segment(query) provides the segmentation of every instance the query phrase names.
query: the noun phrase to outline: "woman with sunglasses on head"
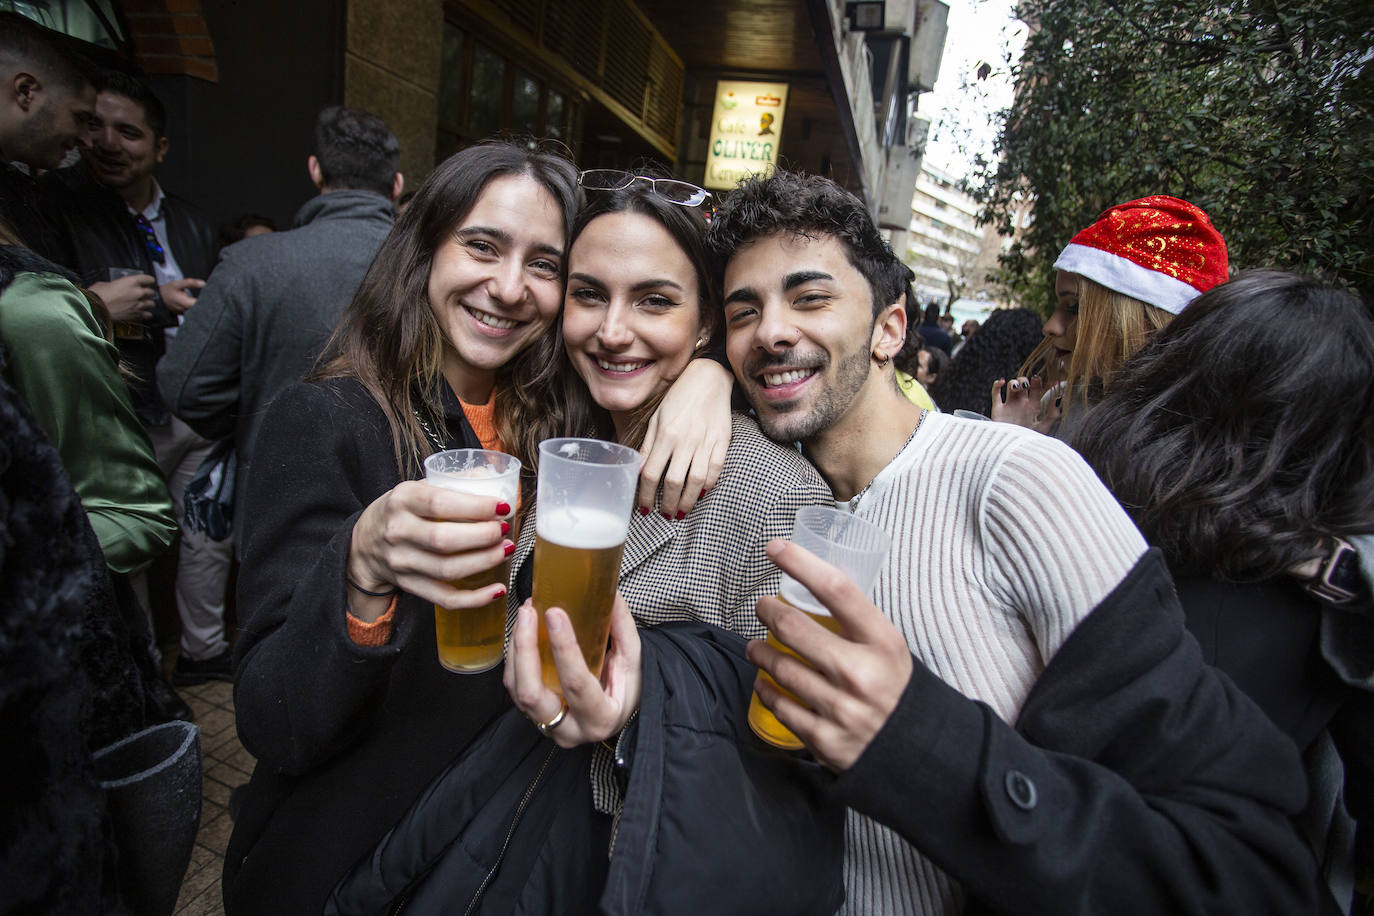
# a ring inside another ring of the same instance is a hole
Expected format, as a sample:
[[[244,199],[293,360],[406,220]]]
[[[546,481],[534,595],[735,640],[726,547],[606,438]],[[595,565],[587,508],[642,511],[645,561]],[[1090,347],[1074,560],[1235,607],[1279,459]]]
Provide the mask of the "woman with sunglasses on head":
[[[561,327],[563,351],[542,381],[557,404],[537,436],[597,436],[637,448],[646,423],[670,384],[692,360],[722,338],[723,323],[703,242],[706,224],[696,203],[704,199],[682,182],[638,176],[613,190],[591,194],[571,234]],[[724,466],[714,488],[686,515],[642,509],[632,516],[618,586],[634,621],[620,616],[605,665],[625,678],[610,681],[627,692],[602,691],[584,664],[578,672],[559,670],[566,683],[575,677],[585,689],[567,691],[569,708],[549,736],[564,747],[603,739],[618,733],[635,707],[637,648],[633,624],[650,625],[679,620],[704,621],[752,638],[765,632],[753,610],[758,596],[777,594],[780,573],[763,552],[769,539],[789,537],[797,510],[804,505],[832,504],[831,493],[815,470],[795,451],[770,441],[746,414],[735,413]],[[543,686],[534,650],[537,621],[533,605],[518,605],[531,592],[536,505],[531,506],[512,562],[514,590],[509,604],[517,615],[506,679],[517,705],[535,721],[547,723],[562,712],[562,699]]]
[[[1374,818],[1374,625],[1368,584],[1361,581],[1360,562],[1374,547],[1374,319],[1357,296],[1292,274],[1266,270],[1245,273],[1199,297],[1120,369],[1115,383],[1087,418],[1073,443],[1169,564],[1188,623],[1207,661],[1227,673],[1299,746],[1312,774],[1332,740],[1342,756],[1310,783],[1309,806],[1300,819],[1305,831],[1333,861],[1341,861],[1330,827],[1343,765],[1346,805],[1367,833]],[[1350,907],[1348,886],[1341,912]],[[1302,335],[1278,331],[1301,327]]]
[[[1201,209],[1178,198],[1156,195],[1114,206],[1072,239],[1056,261],[1056,309],[1042,329],[1044,339],[1010,382],[998,378],[992,389],[992,418],[1034,428],[1068,441],[1083,415],[1111,384],[1119,367],[1198,295],[1227,280],[1228,261],[1225,241]]]
[[[487,143],[460,152],[435,169],[384,242],[310,380],[282,392],[264,418],[247,495],[239,597],[242,632],[237,645],[235,697],[239,737],[258,761],[235,821],[223,877],[227,912],[319,912],[329,890],[350,864],[372,847],[441,768],[493,717],[508,706],[499,671],[461,676],[446,671],[437,660],[433,605],[455,610],[480,607],[505,596],[503,583],[468,591],[449,584],[499,565],[514,549],[506,504],[421,483],[423,457],[448,447],[514,448],[545,408],[525,385],[556,355],[552,324],[560,305],[567,234],[580,199],[574,166],[565,159],[503,143]],[[668,425],[699,432],[704,424],[679,420]]]

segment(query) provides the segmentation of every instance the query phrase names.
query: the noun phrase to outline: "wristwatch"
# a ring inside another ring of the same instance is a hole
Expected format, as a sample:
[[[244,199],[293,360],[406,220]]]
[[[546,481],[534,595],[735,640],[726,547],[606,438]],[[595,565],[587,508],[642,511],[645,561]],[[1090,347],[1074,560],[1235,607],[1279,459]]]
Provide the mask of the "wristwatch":
[[[1324,554],[1288,568],[1288,572],[1303,581],[1303,587],[1319,599],[1335,605],[1342,605],[1354,602],[1361,592],[1362,582],[1358,553],[1352,545],[1342,539],[1332,537],[1330,541],[1330,549]]]

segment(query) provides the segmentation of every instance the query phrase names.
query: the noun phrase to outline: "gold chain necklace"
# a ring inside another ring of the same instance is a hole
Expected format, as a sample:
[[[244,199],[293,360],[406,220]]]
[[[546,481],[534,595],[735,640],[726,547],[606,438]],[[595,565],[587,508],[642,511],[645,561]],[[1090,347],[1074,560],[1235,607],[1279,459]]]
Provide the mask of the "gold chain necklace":
[[[415,419],[435,449],[441,451],[446,448],[447,436],[440,437],[424,418],[418,408],[413,408],[413,414]]]

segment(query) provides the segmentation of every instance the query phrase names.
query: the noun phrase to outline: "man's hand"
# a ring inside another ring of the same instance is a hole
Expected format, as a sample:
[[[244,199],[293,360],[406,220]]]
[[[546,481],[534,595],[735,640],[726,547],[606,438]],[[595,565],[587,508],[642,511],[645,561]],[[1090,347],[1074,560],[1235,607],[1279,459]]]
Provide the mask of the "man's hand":
[[[803,702],[792,701],[761,676],[754,683],[760,699],[807,747],[819,761],[839,772],[853,765],[894,711],[911,676],[913,661],[906,641],[879,609],[870,602],[847,575],[793,543],[776,539],[767,546],[767,553],[777,566],[806,586],[840,624],[840,635],[830,633],[801,611],[771,596],[758,599],[757,615],[779,641],[794,651],[804,662],[768,646],[764,640],[751,640],[746,651],[750,660]]]
[[[192,278],[185,278],[180,280],[172,281],[161,285],[159,292],[164,303],[173,313],[182,314],[189,310],[196,302],[196,297],[191,291],[198,291],[206,285],[204,280]]]
[[[114,280],[92,283],[88,289],[98,296],[106,306],[112,321],[126,323],[143,323],[150,315],[154,305],[154,297],[157,287],[155,278],[146,274],[135,274]]]

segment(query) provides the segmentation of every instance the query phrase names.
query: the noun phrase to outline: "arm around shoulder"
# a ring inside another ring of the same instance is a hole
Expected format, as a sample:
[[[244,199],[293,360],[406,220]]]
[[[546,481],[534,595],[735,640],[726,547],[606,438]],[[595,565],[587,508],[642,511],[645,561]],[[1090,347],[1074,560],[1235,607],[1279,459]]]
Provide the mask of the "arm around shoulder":
[[[771,539],[790,539],[798,510],[809,505],[834,506],[833,496],[818,472],[793,447],[768,440],[753,419],[737,412],[732,419],[731,439],[723,470],[711,500],[724,502],[723,537],[727,540],[728,578],[727,608],[737,620],[754,620],[754,604],[758,597],[778,594],[781,573],[764,551]],[[748,632],[751,627],[735,628],[739,632]]]

